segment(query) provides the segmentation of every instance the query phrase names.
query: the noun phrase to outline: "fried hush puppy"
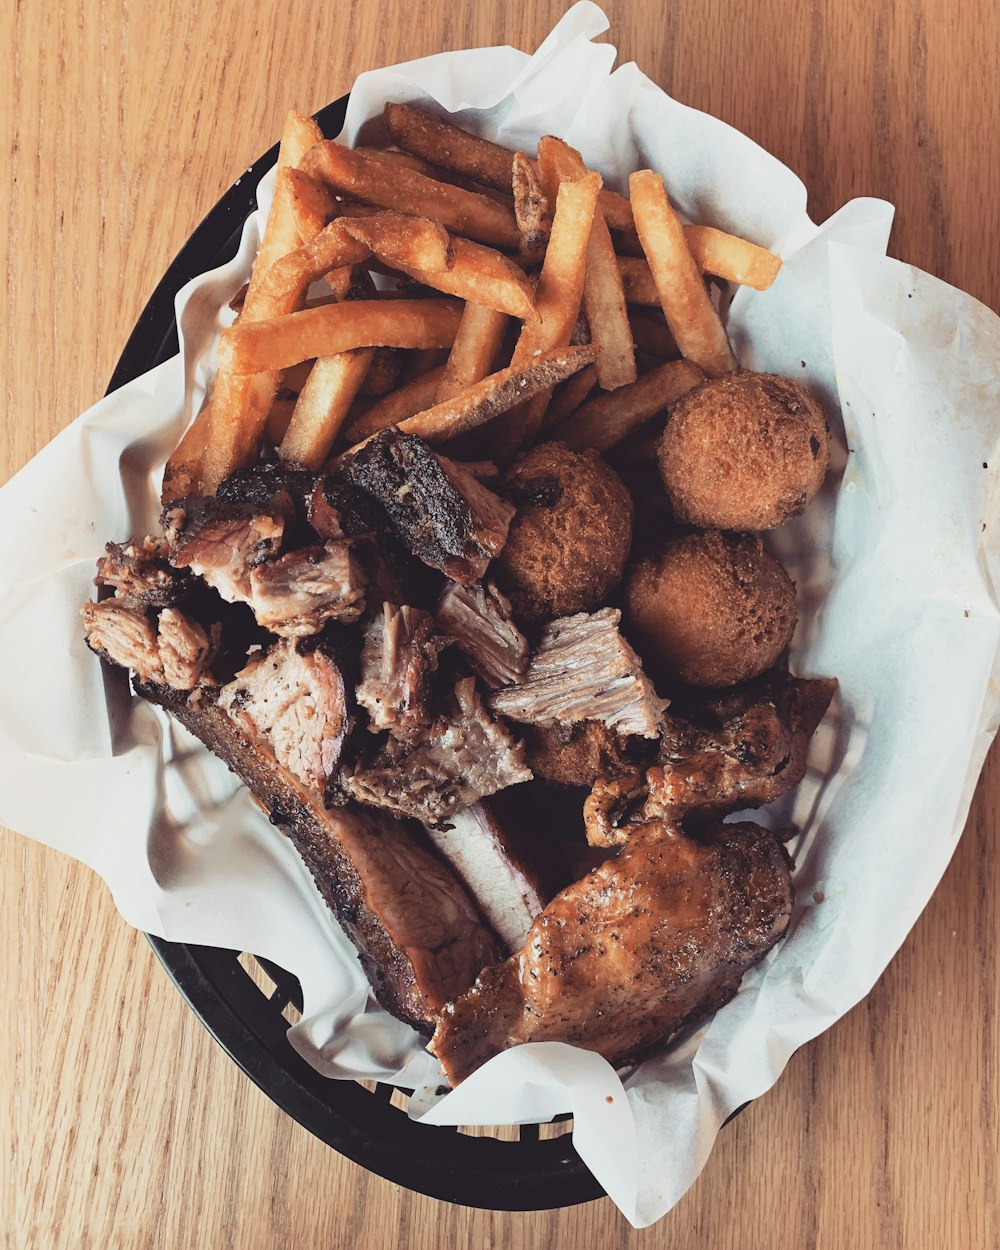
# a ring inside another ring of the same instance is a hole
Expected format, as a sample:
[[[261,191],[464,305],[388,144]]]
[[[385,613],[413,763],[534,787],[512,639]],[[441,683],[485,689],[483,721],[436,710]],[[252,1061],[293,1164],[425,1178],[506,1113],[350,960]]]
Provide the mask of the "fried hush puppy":
[[[643,561],[632,570],[625,591],[625,614],[630,639],[650,665],[696,686],[724,687],[752,678],[771,666],[790,641],[796,623],[795,586],[781,564],[765,550],[757,535],[735,535],[712,531],[671,540],[658,558]]]
[[[576,724],[520,725],[518,730],[524,741],[526,762],[536,778],[554,785],[570,787],[592,786],[599,777],[622,771],[637,758],[637,753],[629,739],[623,738],[600,721],[585,721]]]
[[[631,543],[633,512],[631,496],[615,472],[593,451],[576,452],[556,441],[538,445],[509,467],[501,487],[518,509],[496,567],[497,579],[520,621],[531,624],[600,607],[621,579]]]
[[[659,446],[660,471],[677,521],[701,527],[738,531],[760,531],[776,527],[800,515],[820,487],[829,464],[828,431],[824,415],[815,400],[796,383],[776,375],[741,372],[704,382],[675,403]]]

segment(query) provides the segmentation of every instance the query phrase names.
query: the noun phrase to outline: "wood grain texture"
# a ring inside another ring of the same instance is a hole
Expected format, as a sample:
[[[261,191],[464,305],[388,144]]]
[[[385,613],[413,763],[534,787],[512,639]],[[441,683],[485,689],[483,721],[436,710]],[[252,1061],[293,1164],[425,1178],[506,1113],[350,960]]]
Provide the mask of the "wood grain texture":
[[[163,975],[143,938],[122,924],[103,885],[84,869],[15,835],[3,835],[0,922],[0,1077],[8,1094],[0,1120],[0,1245],[21,1247],[415,1247],[713,1247],[720,1250],[927,1246],[974,1250],[1000,1244],[997,1188],[1000,864],[996,851],[1000,756],[992,754],[951,869],[913,933],[869,999],[794,1059],[777,1087],[725,1130],[699,1182],[672,1213],[651,1230],[635,1233],[608,1201],[556,1213],[511,1216],[447,1206],[400,1190],[339,1157],[281,1114],[218,1049]],[[0,482],[101,394],[134,320],[175,251],[233,178],[275,139],[288,106],[312,110],[341,94],[362,69],[473,43],[535,47],[564,8],[554,0],[390,6],[341,0],[178,0],[13,0],[0,22],[0,127],[9,151],[0,191],[0,265],[7,287],[0,327],[5,360]],[[892,251],[997,307],[1000,303],[1000,251],[995,228],[1000,179],[995,136],[1000,113],[1000,12],[991,0],[762,0],[750,5],[730,0],[620,0],[606,4],[618,49],[684,102],[709,110],[749,134],[801,174],[817,221],[854,195],[880,195],[898,204]]]

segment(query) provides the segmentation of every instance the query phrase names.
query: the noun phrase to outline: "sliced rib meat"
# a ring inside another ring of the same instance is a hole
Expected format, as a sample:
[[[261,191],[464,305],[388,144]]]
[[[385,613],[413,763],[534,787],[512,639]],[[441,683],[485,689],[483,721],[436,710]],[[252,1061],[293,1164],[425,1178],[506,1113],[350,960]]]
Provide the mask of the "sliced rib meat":
[[[373,730],[388,730],[396,736],[411,737],[430,727],[434,718],[432,677],[437,668],[439,652],[444,642],[435,632],[433,617],[418,608],[385,603],[366,630],[361,661],[361,681],[357,689],[357,701],[368,711]]]
[[[753,824],[721,825],[697,840],[659,820],[639,829],[621,852],[557,895],[533,923],[522,948],[505,963],[482,972],[471,990],[445,1009],[431,1044],[454,1086],[495,1054],[524,1041],[561,1041],[595,1050],[616,1066],[640,1059],[686,1026],[733,998],[744,973],[762,958],[787,929],[794,896],[787,861],[775,835]]]
[[[667,702],[659,698],[642,669],[641,661],[619,632],[620,611],[608,607],[592,614],[581,613],[550,622],[545,626],[523,683],[493,693],[489,700],[492,709],[513,720],[544,725],[559,722],[600,721],[624,736],[633,734],[656,739]]]
[[[189,699],[161,686],[139,686],[139,693],[167,709],[237,774],[292,841],[316,881],[319,890],[359,952],[361,962],[379,1001],[392,1013],[428,1035],[443,1004],[459,995],[471,984],[480,968],[499,958],[496,944],[459,881],[416,833],[384,813],[352,807],[326,810],[319,798],[260,746],[259,738],[235,720],[212,698]]]
[[[319,632],[329,619],[349,623],[357,620],[365,606],[364,579],[345,540],[329,540],[325,544],[300,548],[253,567],[249,574],[249,592],[246,598],[259,624],[279,636],[290,638],[305,637]]]
[[[291,641],[278,642],[267,651],[253,654],[241,672],[219,692],[219,706],[242,728],[248,739],[272,754],[276,762],[304,785],[322,797],[337,767],[348,726],[347,694],[342,673],[332,658],[319,648],[305,650]]]
[[[450,581],[437,603],[436,616],[438,628],[455,642],[468,659],[472,667],[487,686],[493,689],[523,681],[527,670],[529,651],[528,641],[513,622],[509,602],[493,584],[472,583],[466,587]]]
[[[471,678],[457,682],[450,705],[415,744],[391,738],[373,760],[360,762],[342,781],[351,797],[362,803],[386,808],[401,815],[411,816],[435,826],[483,797],[531,778],[531,773],[524,764],[523,751],[504,727],[493,720],[485,710]]]
[[[481,579],[490,561],[502,550],[514,509],[456,464],[433,451],[422,439],[390,427],[377,434],[357,451],[345,457],[338,468],[338,478],[357,487],[380,504],[399,538],[416,557],[462,584]]]
[[[190,577],[171,566],[168,561],[169,550],[164,540],[155,536],[148,536],[141,540],[132,539],[127,544],[106,543],[106,554],[98,562],[95,585],[112,588],[116,599],[129,608],[166,607],[178,603],[189,591],[192,583]]]
[[[158,616],[128,606],[113,597],[97,603],[87,603],[81,608],[87,645],[106,661],[135,672],[141,681],[161,683],[180,690],[192,690],[208,672],[212,649],[209,639],[202,627],[178,609],[164,609]]]
[[[796,678],[781,670],[770,670],[761,677],[716,697],[693,702],[687,709],[687,719],[671,714],[666,719],[657,763],[648,768],[627,768],[598,780],[584,807],[588,838],[592,845],[611,846],[625,842],[635,827],[653,818],[709,817],[769,803],[797,785],[804,776],[809,743],[837,688],[834,680]]]
[[[551,896],[543,882],[543,874],[524,840],[503,816],[500,805],[489,798],[452,814],[447,825],[437,828],[426,826],[428,837],[464,883],[508,953],[520,947],[535,916],[541,911]]]

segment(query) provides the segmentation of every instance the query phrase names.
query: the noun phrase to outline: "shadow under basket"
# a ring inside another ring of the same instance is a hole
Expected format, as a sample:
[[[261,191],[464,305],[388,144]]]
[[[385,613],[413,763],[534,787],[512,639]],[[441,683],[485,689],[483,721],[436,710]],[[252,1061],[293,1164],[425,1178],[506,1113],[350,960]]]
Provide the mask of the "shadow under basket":
[[[147,935],[158,957],[193,1010],[236,1063],[285,1112],[340,1153],[394,1183],[443,1200],[486,1209],[513,1210],[551,1209],[597,1199],[605,1193],[572,1148],[569,1116],[545,1126],[462,1129],[422,1125],[406,1115],[408,1093],[385,1084],[326,1079],[314,1070],[290,1046],[286,1034],[302,1007],[299,983],[290,973],[248,954],[209,947],[179,944]],[[229,260],[237,251],[245,219],[256,207],[256,185],[277,159],[277,145],[262,156],[219,201],[192,234],[163,277],[136,323],[108,386],[109,394],[174,355],[178,349],[173,298],[190,279]],[[345,95],[315,115],[325,136],[334,137],[342,127],[348,100]]]

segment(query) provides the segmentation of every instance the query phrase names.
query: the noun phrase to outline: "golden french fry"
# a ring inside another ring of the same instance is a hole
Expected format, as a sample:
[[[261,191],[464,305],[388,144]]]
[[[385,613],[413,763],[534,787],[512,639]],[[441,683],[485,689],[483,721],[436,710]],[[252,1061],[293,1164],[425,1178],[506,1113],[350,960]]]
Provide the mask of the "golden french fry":
[[[288,166],[297,167],[305,153],[318,142],[322,141],[323,135],[315,120],[292,109],[286,117],[279,152],[278,167]]]
[[[352,445],[366,439],[383,428],[397,424],[435,405],[445,366],[439,366],[412,379],[372,404],[362,415],[351,421],[344,433],[344,441]]]
[[[397,147],[432,164],[468,177],[481,184],[503,192],[511,192],[511,167],[513,153],[492,142],[479,138],[424,110],[410,105],[387,103],[384,109],[384,120],[391,140]]]
[[[451,262],[451,241],[447,231],[436,221],[394,212],[384,212],[373,216],[338,219],[338,224],[351,236],[365,245],[370,251],[390,265],[411,269],[434,271],[449,269]]]
[[[602,349],[595,364],[602,389],[611,390],[635,381],[637,375],[634,346],[629,325],[624,290],[609,230],[599,203],[595,213],[589,241],[583,302],[593,341]],[[546,135],[539,143],[539,162],[545,186],[583,177],[587,170],[580,153],[561,140]]]
[[[334,355],[361,347],[450,348],[460,321],[461,305],[455,300],[364,300],[328,305],[295,312],[266,321],[245,324],[241,322],[223,331],[219,348],[220,368],[236,375],[283,369],[311,358]]]
[[[667,408],[705,378],[702,371],[688,360],[679,360],[660,365],[631,384],[596,396],[584,404],[553,432],[553,436],[577,451],[588,447],[603,453]]]
[[[540,354],[568,346],[580,311],[590,236],[601,181],[598,174],[589,173],[581,179],[562,182],[558,189],[551,233],[535,295],[537,318],[524,326],[514,351],[512,365],[523,366]],[[494,452],[502,459],[533,440],[542,423],[550,396],[543,388],[537,396],[505,417],[491,432]]]
[[[669,328],[658,308],[656,313],[633,307],[629,312],[630,326],[636,349],[661,360],[676,360],[680,354]]]
[[[703,272],[759,290],[766,290],[772,285],[781,267],[782,259],[764,248],[715,228],[696,225],[685,225],[684,234],[689,248],[697,264]]]
[[[426,161],[504,193],[512,193],[514,152],[495,143],[475,136],[423,109],[410,105],[389,103],[385,105],[384,116],[387,129],[396,146]],[[601,207],[610,228],[625,231],[635,230],[629,200],[608,188],[602,188],[600,195]]]
[[[445,442],[486,423],[539,392],[548,390],[594,360],[597,350],[592,347],[577,347],[542,353],[525,366],[512,366],[495,373],[458,395],[399,423],[399,429],[437,443]],[[358,449],[361,443],[344,454],[350,454]]]
[[[287,116],[281,140],[273,199],[240,315],[240,323],[251,323],[269,314],[268,301],[261,299],[260,288],[276,262],[305,242],[324,225],[331,200],[326,192],[296,170],[304,145],[316,139],[320,132],[313,121],[294,111]],[[212,396],[210,427],[206,438],[198,486],[207,493],[214,493],[221,481],[238,466],[253,462],[260,449],[264,428],[280,380],[273,374],[255,378],[233,376],[220,364]]]
[[[531,283],[521,268],[499,252],[462,238],[452,238],[452,259],[450,267],[444,270],[430,271],[402,266],[404,273],[443,292],[526,321],[535,317],[535,298]]]
[[[490,373],[501,345],[508,320],[504,313],[470,302],[465,305],[458,331],[442,376],[436,398],[438,402],[451,398],[466,388],[480,381]]]
[[[300,167],[308,174],[329,186],[338,193],[402,212],[426,217],[439,222],[449,230],[484,242],[515,249],[520,237],[511,210],[486,196],[433,179],[415,171],[385,161],[381,154],[371,151],[362,153],[331,141],[316,144],[303,159]]]
[[[211,425],[211,401],[202,409],[189,426],[167,461],[161,488],[161,501],[164,505],[199,490],[203,459]]]
[[[513,157],[512,174],[512,185],[515,218],[521,235],[521,257],[531,257],[542,253],[551,230],[552,214],[550,202],[543,189],[536,164],[521,152],[516,152]]]
[[[274,263],[258,284],[253,303],[253,321],[269,320],[296,311],[311,284],[329,273],[364,261],[370,254],[369,247],[348,232],[346,224],[338,219],[321,230],[312,240],[287,253]]]
[[[736,361],[722,324],[705,288],[704,280],[687,244],[682,226],[669,203],[662,178],[653,171],[645,170],[631,174],[630,191],[636,227],[651,269],[665,317],[682,355],[696,364],[709,376],[715,377],[736,369]]]
[[[610,449],[609,459],[614,466],[635,466],[645,464],[657,464],[659,444],[663,434],[663,422],[652,419],[648,424]]]
[[[586,400],[598,382],[596,365],[589,365],[578,373],[561,384],[555,391],[546,412],[542,426],[543,430],[554,429],[575,412]]]
[[[296,404],[287,430],[277,450],[278,458],[289,464],[300,465],[311,470],[318,470],[329,453],[370,365],[373,349],[363,349],[317,359]]]
[[[767,250],[740,238],[710,227],[684,225],[683,232],[694,261],[702,272],[759,290],[766,290],[773,283],[782,264],[781,259]],[[659,305],[659,299],[655,283],[647,261],[643,258],[620,256],[618,262],[628,302],[632,304]]]

